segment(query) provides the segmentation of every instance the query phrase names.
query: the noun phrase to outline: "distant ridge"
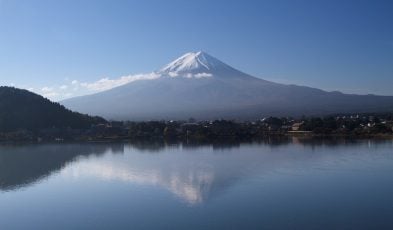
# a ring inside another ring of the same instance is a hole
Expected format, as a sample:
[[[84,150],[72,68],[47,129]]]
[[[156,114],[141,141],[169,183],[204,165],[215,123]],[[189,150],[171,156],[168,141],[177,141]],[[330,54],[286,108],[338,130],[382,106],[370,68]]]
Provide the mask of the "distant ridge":
[[[106,121],[103,118],[93,117],[70,111],[60,104],[52,102],[45,98],[29,91],[12,87],[0,86],[0,132],[3,132],[19,130],[29,130],[31,131],[48,128],[76,128],[74,129],[88,128],[93,124],[95,124]]]
[[[280,84],[254,77],[240,71],[228,65],[214,57],[202,51],[186,53],[154,73],[157,77],[153,79],[135,81],[119,87],[92,95],[73,98],[60,102],[65,106],[77,111],[94,115],[99,115],[109,119],[136,120],[185,119],[192,117],[199,119],[255,119],[264,116],[285,116],[322,115],[336,113],[351,113],[384,112],[393,111],[393,97],[387,96],[363,95],[353,95],[336,92],[329,92],[314,88],[302,86]]]

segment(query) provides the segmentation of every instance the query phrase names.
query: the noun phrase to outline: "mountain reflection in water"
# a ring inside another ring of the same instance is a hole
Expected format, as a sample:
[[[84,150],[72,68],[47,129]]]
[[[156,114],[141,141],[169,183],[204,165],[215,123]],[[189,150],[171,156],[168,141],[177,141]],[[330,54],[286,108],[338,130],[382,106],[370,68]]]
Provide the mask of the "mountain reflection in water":
[[[205,144],[183,143],[147,142],[129,143],[67,144],[11,145],[0,146],[0,189],[4,191],[16,190],[36,184],[55,173],[59,173],[63,176],[69,178],[80,179],[93,177],[105,181],[118,181],[124,183],[132,183],[155,186],[166,189],[185,202],[191,205],[199,204],[213,197],[222,193],[229,187],[257,172],[261,176],[271,173],[286,173],[287,166],[300,168],[315,167],[316,162],[321,165],[333,163],[329,161],[330,154],[323,154],[324,149],[340,148],[340,153],[345,161],[346,148],[351,150],[350,154],[354,154],[353,146],[373,146],[377,142],[392,144],[391,142],[373,140],[313,139],[283,138],[285,139],[267,139],[259,142],[249,143],[215,143]],[[301,151],[305,148],[311,149],[314,151]],[[275,151],[276,147],[281,151]]]

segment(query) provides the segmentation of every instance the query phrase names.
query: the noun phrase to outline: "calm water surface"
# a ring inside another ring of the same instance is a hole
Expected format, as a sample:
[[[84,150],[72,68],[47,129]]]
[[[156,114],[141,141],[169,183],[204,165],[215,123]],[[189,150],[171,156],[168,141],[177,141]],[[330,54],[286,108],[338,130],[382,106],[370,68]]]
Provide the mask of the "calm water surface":
[[[267,141],[262,143],[223,145],[201,145],[149,143],[137,144],[52,144],[30,145],[0,145],[0,229],[230,229],[393,229],[393,141],[362,140],[358,141],[306,140],[291,139],[284,141]]]

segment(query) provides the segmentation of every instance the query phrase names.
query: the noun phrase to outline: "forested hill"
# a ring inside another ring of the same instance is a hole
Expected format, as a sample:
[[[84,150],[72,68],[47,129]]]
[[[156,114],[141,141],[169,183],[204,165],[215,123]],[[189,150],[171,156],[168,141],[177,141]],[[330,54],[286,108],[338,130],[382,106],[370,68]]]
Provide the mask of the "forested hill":
[[[66,128],[81,129],[88,128],[93,124],[105,122],[104,118],[97,117],[93,117],[68,110],[63,106],[57,103],[51,101],[41,96],[26,90],[10,87],[0,86],[0,132],[15,131],[20,129],[33,131],[48,128]]]

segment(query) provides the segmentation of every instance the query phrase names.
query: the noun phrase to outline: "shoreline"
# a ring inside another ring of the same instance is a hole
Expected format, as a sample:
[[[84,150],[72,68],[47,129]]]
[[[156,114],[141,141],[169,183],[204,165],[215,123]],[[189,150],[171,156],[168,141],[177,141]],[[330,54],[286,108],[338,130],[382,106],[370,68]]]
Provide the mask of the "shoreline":
[[[277,140],[281,140],[293,138],[312,140],[310,139],[319,140],[330,140],[334,139],[339,140],[393,140],[393,134],[371,134],[367,135],[363,134],[362,135],[348,134],[317,134],[310,132],[288,132],[284,133],[271,133],[247,138],[234,136],[217,136],[213,138],[206,138],[184,137],[183,136],[175,137],[156,136],[148,137],[136,137],[132,138],[128,137],[99,137],[77,138],[74,139],[48,140],[0,140],[0,145],[15,144],[39,144],[72,143],[118,143],[151,142],[180,143],[247,143],[263,141],[272,139]]]

